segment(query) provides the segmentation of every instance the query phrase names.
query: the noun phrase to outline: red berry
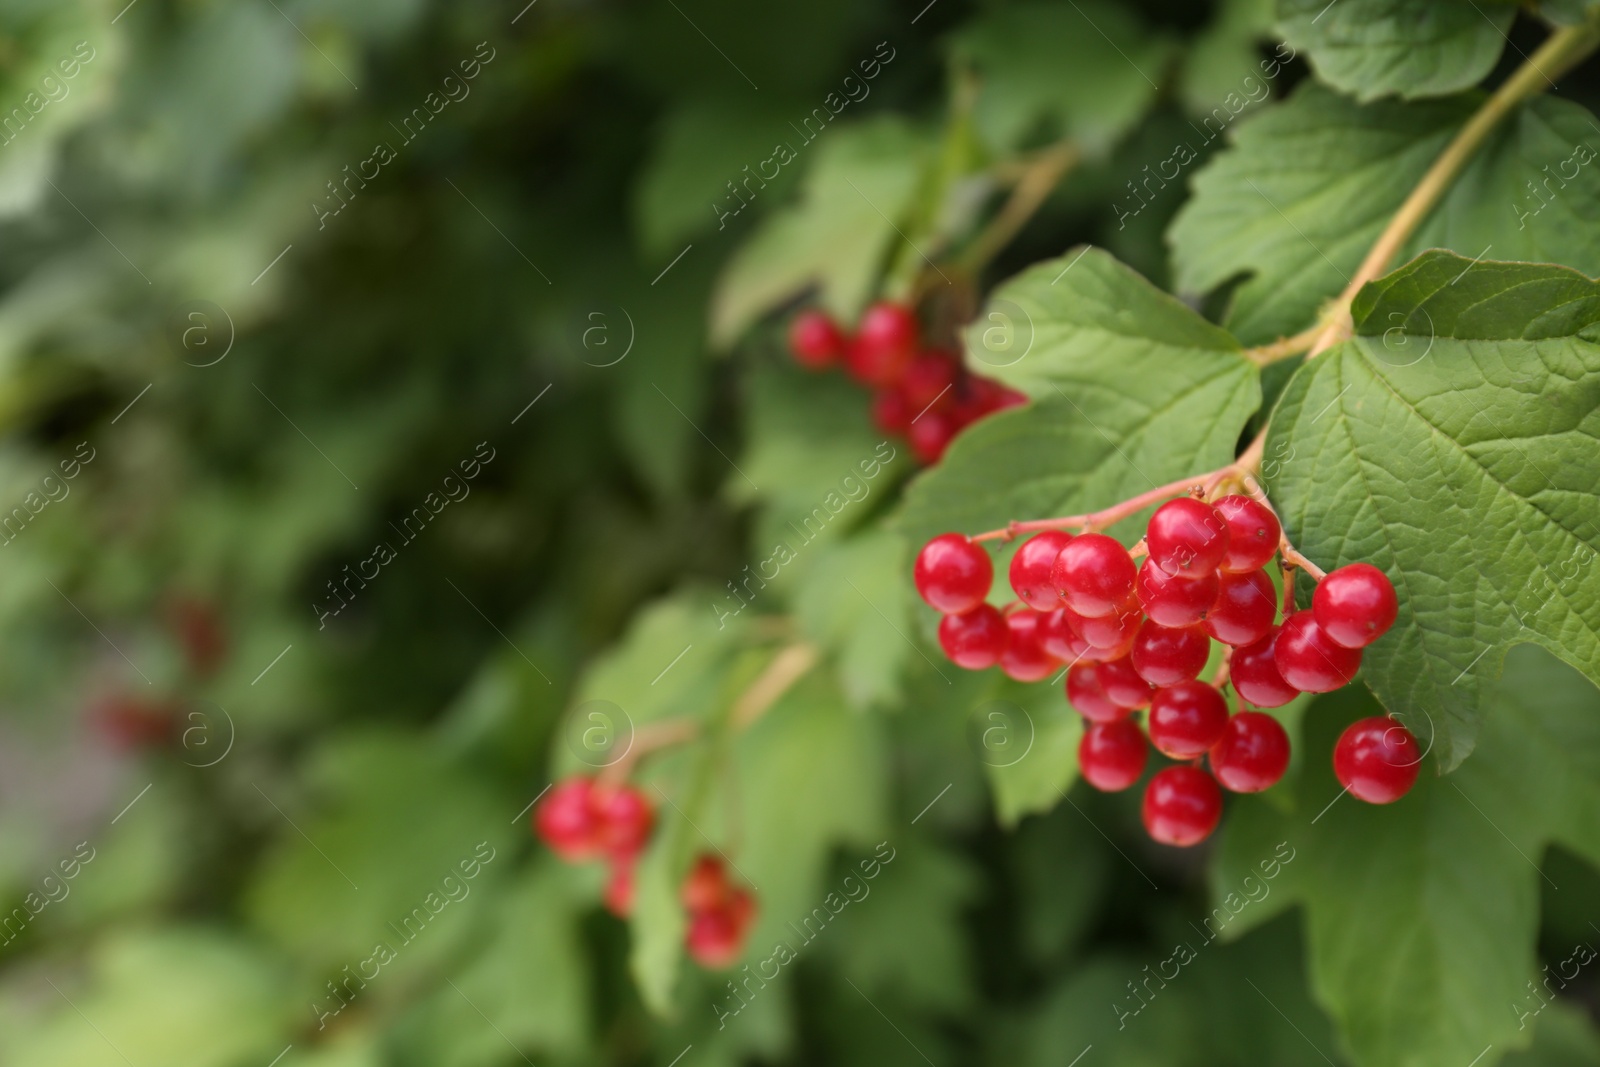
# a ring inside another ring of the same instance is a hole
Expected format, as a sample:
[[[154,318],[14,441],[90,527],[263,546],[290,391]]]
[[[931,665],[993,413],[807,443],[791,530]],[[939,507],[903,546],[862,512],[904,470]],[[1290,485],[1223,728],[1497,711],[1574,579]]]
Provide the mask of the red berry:
[[[1270,708],[1282,706],[1299,695],[1300,691],[1284,680],[1277,667],[1275,656],[1275,643],[1280,630],[1275,625],[1259,640],[1247,646],[1237,648],[1232,655],[1229,678],[1235,689],[1243,699],[1256,706]]]
[[[1203,620],[1216,601],[1219,587],[1219,578],[1215,571],[1188,578],[1171,576],[1148,557],[1139,568],[1136,589],[1140,605],[1150,618],[1163,625],[1176,627],[1193,625]]]
[[[1042,644],[1041,624],[1045,616],[1041,613],[1021,605],[1012,605],[1006,610],[1005,619],[1008,631],[1007,644],[999,659],[1002,671],[1009,677],[1019,682],[1034,682],[1046,678],[1060,666],[1059,662],[1045,650]]]
[[[1374,716],[1357,721],[1346,728],[1335,745],[1333,763],[1336,776],[1345,789],[1359,799],[1372,804],[1387,804],[1399,799],[1411,789],[1418,775],[1422,753],[1416,739],[1404,726],[1386,717]]]
[[[1131,709],[1145,707],[1150,703],[1154,689],[1139,676],[1128,657],[1124,656],[1117,659],[1102,662],[1097,665],[1097,677],[1104,692],[1118,706]]]
[[[1073,663],[1085,657],[1090,647],[1077,630],[1080,619],[1067,608],[1063,607],[1047,614],[1039,625],[1039,642],[1046,652],[1064,662]]]
[[[169,611],[170,622],[192,673],[203,677],[211,675],[222,662],[228,652],[228,635],[222,619],[216,608],[207,601],[185,596],[172,601]]]
[[[1114,539],[1103,534],[1090,533],[1074,537],[1061,551],[1052,567],[1051,582],[1073,610],[1086,618],[1105,616],[1121,608],[1133,595],[1136,569],[1126,549]]]
[[[1289,764],[1291,752],[1289,737],[1275,718],[1260,712],[1242,711],[1227,721],[1222,737],[1212,749],[1209,756],[1212,772],[1223,787],[1233,792],[1244,793],[1259,792],[1271,787],[1281,779]]]
[[[695,912],[690,915],[686,936],[686,945],[689,955],[700,965],[707,968],[725,968],[735,962],[743,952],[744,928],[730,910],[720,908],[707,911]]]
[[[957,362],[951,355],[941,352],[924,352],[914,358],[906,369],[899,388],[912,410],[914,416],[935,403],[941,410],[954,404],[953,393],[959,370]]]
[[[1150,559],[1169,575],[1188,578],[1199,577],[1217,570],[1228,552],[1229,534],[1226,520],[1207,504],[1187,496],[1165,502],[1152,516],[1147,527],[1146,538]]]
[[[1212,507],[1225,520],[1229,535],[1228,550],[1220,569],[1229,572],[1244,572],[1259,569],[1271,560],[1278,550],[1281,537],[1281,527],[1277,518],[1269,508],[1252,498],[1244,495],[1231,495],[1219,499]]]
[[[1191,846],[1208,837],[1220,820],[1222,805],[1221,793],[1214,779],[1203,771],[1189,764],[1165,768],[1152,777],[1145,790],[1142,807],[1143,822],[1151,837],[1160,843],[1183,847]]]
[[[595,819],[596,839],[603,850],[615,858],[631,858],[641,851],[647,842],[654,822],[654,810],[648,798],[637,789],[624,785],[612,789],[592,788],[590,794],[590,806]]]
[[[172,740],[180,721],[182,706],[173,701],[144,699],[130,694],[117,694],[99,700],[89,709],[88,718],[94,730],[118,749],[126,750],[161,746]],[[191,712],[191,717],[197,717],[201,713]]]
[[[914,565],[914,580],[919,593],[930,606],[946,614],[959,614],[970,610],[985,601],[992,583],[993,573],[991,558],[982,546],[959,534],[947,533],[934,538],[923,547]]]
[[[569,862],[594,857],[601,851],[598,819],[592,803],[593,781],[587,778],[575,776],[555,785],[536,808],[533,819],[535,831],[557,855]]]
[[[607,909],[620,918],[626,918],[631,910],[634,892],[634,862],[630,859],[612,862],[609,876],[603,894],[603,901]]]
[[[1166,627],[1148,619],[1136,634],[1130,654],[1134,668],[1144,680],[1155,686],[1168,686],[1195,679],[1204,667],[1209,653],[1210,642],[1204,631],[1198,626],[1178,628]]]
[[[1148,755],[1148,746],[1139,725],[1129,718],[1116,721],[1092,723],[1084,733],[1078,749],[1079,766],[1085,780],[1100,791],[1113,792],[1128,788],[1142,776]]]
[[[1355,563],[1336,569],[1320,581],[1313,596],[1312,611],[1322,632],[1332,641],[1347,648],[1362,649],[1386,633],[1396,619],[1398,607],[1395,591],[1387,577],[1374,566],[1364,563]]]
[[[938,630],[939,643],[949,659],[958,666],[971,670],[979,670],[994,666],[1005,650],[1008,640],[1008,626],[1000,611],[988,603],[982,603],[968,612],[958,615],[947,615],[942,618]]]
[[[1091,651],[1121,650],[1114,656],[1098,658],[1119,658],[1126,653],[1133,637],[1144,619],[1144,615],[1136,601],[1129,601],[1109,614],[1096,618],[1083,618],[1078,628],[1085,641],[1091,646]]]
[[[875,391],[871,405],[871,416],[875,426],[887,434],[902,434],[907,430],[916,414],[900,391],[891,387]]]
[[[1128,716],[1130,709],[1120,706],[1107,695],[1099,677],[1100,664],[1080,663],[1068,669],[1065,685],[1066,696],[1070,705],[1087,719],[1093,722],[1109,722]]]
[[[723,861],[717,856],[702,854],[696,859],[680,889],[680,899],[686,909],[692,912],[705,911],[723,908],[731,896],[731,887],[728,881]]]
[[[1349,683],[1359,668],[1362,654],[1360,650],[1347,648],[1332,641],[1322,630],[1309,609],[1296,612],[1285,620],[1276,640],[1274,658],[1279,673],[1288,684],[1304,692],[1320,693],[1333,691]]]
[[[914,417],[907,432],[909,444],[918,461],[927,467],[936,464],[942,457],[948,445],[961,428],[950,413],[933,408]]]
[[[1224,571],[1220,574],[1218,593],[1204,626],[1209,636],[1235,647],[1256,643],[1272,629],[1277,610],[1276,591],[1270,578],[1263,569],[1241,573]]]
[[[849,370],[859,381],[872,386],[890,386],[898,383],[913,359],[918,342],[918,324],[911,309],[903,305],[881,301],[869,308],[863,316],[846,355]]]
[[[790,324],[789,344],[797,362],[811,370],[819,370],[836,363],[846,350],[846,339],[834,321],[824,312],[809,308],[797,314]]]
[[[1061,607],[1061,598],[1050,581],[1051,568],[1059,552],[1071,539],[1071,535],[1063,531],[1047,530],[1023,542],[1013,556],[1009,568],[1010,582],[1019,599],[1029,606],[1041,611],[1049,612]]]
[[[1206,683],[1191,681],[1155,690],[1150,706],[1148,728],[1150,740],[1156,749],[1171,759],[1188,759],[1201,755],[1220,740],[1228,721],[1228,710],[1226,702],[1218,690]]]

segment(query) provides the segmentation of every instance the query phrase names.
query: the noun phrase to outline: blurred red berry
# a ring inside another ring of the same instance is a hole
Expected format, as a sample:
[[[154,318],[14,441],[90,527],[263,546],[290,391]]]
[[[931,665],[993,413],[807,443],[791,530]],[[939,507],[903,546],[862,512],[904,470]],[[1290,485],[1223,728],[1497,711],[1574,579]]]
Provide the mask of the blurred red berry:
[[[820,370],[837,363],[845,351],[846,339],[836,323],[824,312],[814,309],[806,309],[797,314],[791,322],[789,330],[789,343],[796,361],[807,369]]]
[[[585,777],[574,777],[556,784],[539,804],[534,813],[533,822],[536,832],[557,855],[569,861],[592,858],[600,853],[599,823],[592,805],[593,781]]]

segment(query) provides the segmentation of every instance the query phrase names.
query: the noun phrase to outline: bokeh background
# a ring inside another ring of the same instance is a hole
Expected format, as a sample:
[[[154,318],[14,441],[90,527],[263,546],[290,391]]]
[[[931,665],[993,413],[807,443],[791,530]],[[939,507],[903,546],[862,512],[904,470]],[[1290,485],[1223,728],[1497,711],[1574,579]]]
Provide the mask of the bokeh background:
[[[6,0],[0,11],[0,606],[0,940],[0,1063],[29,1067],[490,1067],[515,1064],[1006,1064],[1347,1062],[1308,985],[1299,919],[1262,892],[1249,936],[1206,944],[1181,981],[1133,988],[1214,912],[1203,859],[1150,846],[1131,803],[1074,789],[1051,813],[1020,820],[983,777],[1035,723],[970,717],[998,693],[973,678],[950,684],[927,659],[927,620],[910,611],[905,548],[884,522],[916,465],[905,450],[738,619],[718,622],[749,567],[881,442],[858,391],[790,367],[773,307],[817,280],[830,307],[849,314],[885,276],[904,291],[923,264],[886,253],[884,222],[917,218],[934,256],[961,249],[1005,196],[1007,172],[1070,133],[1082,155],[1025,226],[978,261],[947,258],[968,312],[990,283],[1088,240],[1166,284],[1164,227],[1188,195],[1179,183],[1129,218],[1126,186],[1274,49],[1270,3],[1084,3],[1103,31],[1063,23],[1080,5],[857,0],[749,4],[715,0]],[[755,727],[712,754],[664,751],[648,773],[668,796],[705,784],[697,828],[737,857],[762,901],[756,945],[768,945],[886,841],[894,861],[779,978],[754,990],[672,959],[642,995],[629,927],[600,908],[601,870],[557,863],[528,833],[526,808],[557,775],[596,766],[580,704],[607,700],[606,731],[729,705],[785,642],[820,644],[824,661]],[[1540,942],[1555,961],[1584,939],[1600,881],[1583,860],[1552,850]],[[866,60],[892,55],[826,131],[746,203],[729,189]],[[1539,1046],[1503,1063],[1596,1063],[1593,971],[1541,1016]],[[802,209],[838,192],[826,171],[866,156],[874,196],[898,206],[826,228]],[[446,875],[474,869],[456,896],[368,982],[347,978]],[[963,180],[934,210],[917,199],[930,159]],[[1294,59],[1264,92],[1276,99],[1308,74]],[[1596,83],[1579,73],[1562,93],[1583,101]],[[1530,49],[1540,32],[1518,21],[1511,39]]]

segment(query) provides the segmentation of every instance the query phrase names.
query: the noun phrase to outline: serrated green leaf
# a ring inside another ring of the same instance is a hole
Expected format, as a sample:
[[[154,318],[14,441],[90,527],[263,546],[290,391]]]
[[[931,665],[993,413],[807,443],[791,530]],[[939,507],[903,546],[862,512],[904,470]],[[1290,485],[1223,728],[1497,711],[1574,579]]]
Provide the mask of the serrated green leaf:
[[[1505,45],[1515,9],[1507,4],[1489,3],[1479,6],[1452,0],[1346,0],[1332,5],[1323,0],[1279,0],[1279,30],[1289,45],[1303,52],[1321,81],[1364,102],[1391,94],[1406,98],[1446,95],[1475,85],[1492,70]]]
[[[1274,0],[1223,0],[1212,20],[1192,42],[1185,53],[1179,79],[1179,92],[1186,107],[1193,113],[1204,114],[1223,101],[1229,93],[1253,93],[1252,87],[1264,81],[1270,85],[1285,56],[1281,48],[1277,59],[1261,60],[1257,51],[1259,44],[1270,36],[1274,17]]]
[[[1592,490],[1600,453],[1600,350],[1592,339],[1600,319],[1600,286],[1571,270],[1544,265],[1479,262],[1434,251],[1364,289],[1356,302],[1357,336],[1307,364],[1286,389],[1271,422],[1263,473],[1292,541],[1325,569],[1364,559],[1391,576],[1402,606],[1394,630],[1365,651],[1363,676],[1385,706],[1399,714],[1419,737],[1433,737],[1442,766],[1452,768],[1472,750],[1482,684],[1496,676],[1508,646],[1537,641],[1596,680],[1600,678],[1600,573],[1588,565],[1600,547],[1600,499]]]
[[[1538,927],[1539,861],[1547,843],[1559,842],[1593,859],[1600,856],[1600,695],[1590,683],[1537,648],[1515,649],[1485,715],[1482,743],[1458,771],[1443,779],[1424,772],[1410,794],[1394,804],[1375,808],[1343,795],[1327,757],[1338,732],[1353,718],[1380,712],[1358,689],[1313,704],[1305,743],[1317,756],[1294,786],[1296,805],[1288,815],[1250,797],[1236,802],[1229,812],[1215,884],[1230,887],[1281,841],[1296,850],[1261,909],[1239,919],[1246,926],[1296,901],[1303,904],[1310,948],[1312,985],[1318,1000],[1332,1014],[1357,1062],[1367,1067],[1461,1067],[1492,1044],[1498,1053],[1527,1044],[1531,1030],[1521,1028],[1519,1014],[1539,1006],[1524,984],[1539,973],[1533,952]]]
[[[958,436],[938,466],[920,475],[910,488],[899,526],[915,546],[947,530],[974,533],[1004,525],[1007,521],[1070,514],[1105,507],[1169,481],[1220,467],[1232,460],[1240,431],[1260,402],[1259,376],[1226,334],[1102,252],[1091,249],[1037,265],[996,290],[985,313],[968,331],[969,364],[1031,394],[1035,403],[984,419]],[[1114,531],[1132,534],[1137,515]],[[1003,336],[984,338],[985,330],[1002,331]]]
[[[1232,145],[1195,174],[1192,196],[1169,229],[1178,289],[1184,292],[1204,292],[1242,275],[1247,277],[1233,294],[1227,324],[1247,344],[1266,342],[1311,326],[1320,304],[1340,291],[1392,215],[1482,98],[1475,93],[1437,101],[1389,101],[1363,106],[1310,82],[1285,101],[1236,126]],[[1466,255],[1560,263],[1600,274],[1600,168],[1586,164],[1600,147],[1591,113],[1568,101],[1540,98],[1522,106],[1493,132],[1401,254],[1407,256],[1438,246]]]

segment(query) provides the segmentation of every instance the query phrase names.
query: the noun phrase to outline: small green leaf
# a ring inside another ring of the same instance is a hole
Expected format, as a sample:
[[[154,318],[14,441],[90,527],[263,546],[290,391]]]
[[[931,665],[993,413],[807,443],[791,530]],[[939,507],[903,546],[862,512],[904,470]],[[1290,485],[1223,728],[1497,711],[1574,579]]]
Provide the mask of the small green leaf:
[[[848,700],[858,708],[895,701],[900,696],[900,676],[908,656],[916,655],[907,637],[912,627],[902,576],[908,565],[902,540],[878,529],[838,545],[820,545],[803,574],[795,600],[795,614],[803,633],[820,644],[835,661],[840,686]]]
[[[1066,704],[1059,686],[1045,682],[1025,685],[999,678],[988,699],[974,708],[973,742],[990,784],[999,821],[1004,827],[1013,828],[1026,815],[1050,811],[1061,801],[1078,775],[1077,750],[1083,731],[1083,719]]]

